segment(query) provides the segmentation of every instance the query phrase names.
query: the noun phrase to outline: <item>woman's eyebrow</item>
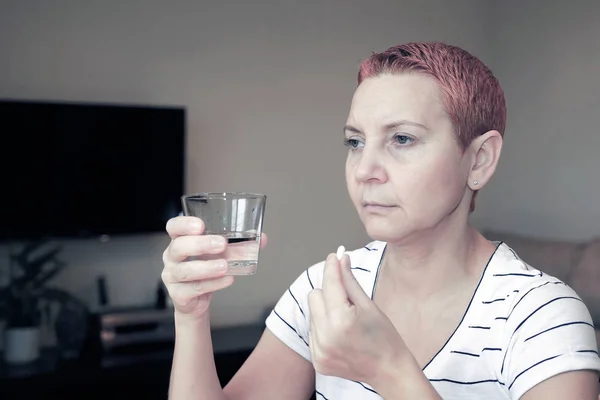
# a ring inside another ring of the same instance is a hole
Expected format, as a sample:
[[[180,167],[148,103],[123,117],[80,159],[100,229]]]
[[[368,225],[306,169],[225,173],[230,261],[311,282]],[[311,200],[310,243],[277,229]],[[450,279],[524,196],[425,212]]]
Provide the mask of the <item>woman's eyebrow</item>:
[[[383,126],[384,130],[388,131],[403,126],[410,126],[420,128],[426,130],[430,130],[424,125],[413,121],[407,120],[400,120],[398,121],[392,121],[394,122],[387,123]]]
[[[358,133],[362,133],[359,129],[351,125],[345,125],[343,129],[344,134],[345,133],[349,131],[349,132]]]
[[[399,120],[384,124],[383,126],[383,131],[389,131],[404,126],[410,126],[420,128],[426,130],[430,130],[424,125],[413,121],[407,120]],[[350,132],[362,134],[361,130],[351,125],[345,125],[342,132]]]

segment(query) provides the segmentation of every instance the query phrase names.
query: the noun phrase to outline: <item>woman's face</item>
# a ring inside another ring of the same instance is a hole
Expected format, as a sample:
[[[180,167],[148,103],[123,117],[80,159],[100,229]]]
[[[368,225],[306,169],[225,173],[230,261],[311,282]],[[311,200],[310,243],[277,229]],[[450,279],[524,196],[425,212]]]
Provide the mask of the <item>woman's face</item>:
[[[437,227],[460,206],[468,214],[470,196],[467,181],[471,163],[469,152],[462,152],[455,137],[451,121],[444,111],[440,90],[431,78],[422,73],[388,74],[366,79],[359,86],[354,95],[345,128],[345,140],[349,148],[346,165],[346,177],[349,194],[370,237],[376,240],[395,242],[401,241],[415,234],[424,233]]]

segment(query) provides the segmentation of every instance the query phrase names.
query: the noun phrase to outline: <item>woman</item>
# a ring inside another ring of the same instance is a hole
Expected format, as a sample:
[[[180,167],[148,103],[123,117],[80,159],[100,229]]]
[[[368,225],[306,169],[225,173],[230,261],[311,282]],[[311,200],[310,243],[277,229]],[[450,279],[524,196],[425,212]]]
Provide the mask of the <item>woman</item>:
[[[188,257],[222,253],[225,243],[220,237],[202,236],[203,224],[197,219],[181,216],[168,222],[167,229],[173,240],[164,254],[163,279],[174,302],[177,334],[170,391],[171,399],[307,399],[316,390],[317,399],[570,399],[596,399],[600,362],[589,312],[575,293],[559,280],[527,265],[505,243],[491,243],[467,223],[478,190],[482,189],[494,174],[502,148],[506,114],[503,91],[490,70],[481,61],[459,48],[439,43],[408,43],[371,56],[361,64],[357,86],[344,130],[348,154],[345,171],[349,194],[373,243],[345,254],[341,260],[331,253],[325,261],[309,268],[286,291],[268,318],[265,333],[246,363],[224,389],[220,387],[214,367],[209,327],[209,306],[211,294],[232,284],[233,278],[224,275],[226,267],[213,261],[185,261]]]

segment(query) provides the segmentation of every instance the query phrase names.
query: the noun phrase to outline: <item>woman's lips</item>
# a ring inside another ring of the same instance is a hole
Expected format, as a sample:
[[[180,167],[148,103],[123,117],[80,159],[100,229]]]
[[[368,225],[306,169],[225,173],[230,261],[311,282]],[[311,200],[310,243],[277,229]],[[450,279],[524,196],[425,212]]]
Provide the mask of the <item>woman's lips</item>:
[[[364,206],[363,207],[366,211],[375,212],[379,212],[379,213],[383,212],[387,212],[395,208],[395,206],[376,203],[366,203],[362,205]]]

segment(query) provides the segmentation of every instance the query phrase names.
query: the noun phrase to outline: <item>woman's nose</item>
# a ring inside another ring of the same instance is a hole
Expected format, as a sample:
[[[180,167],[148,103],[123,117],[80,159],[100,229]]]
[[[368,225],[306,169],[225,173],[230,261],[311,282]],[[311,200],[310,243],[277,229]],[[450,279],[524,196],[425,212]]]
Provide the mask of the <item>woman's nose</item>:
[[[374,180],[385,181],[387,176],[384,168],[382,155],[380,154],[372,148],[368,148],[365,146],[359,156],[360,157],[356,164],[355,173],[355,177],[358,181],[363,182]]]

